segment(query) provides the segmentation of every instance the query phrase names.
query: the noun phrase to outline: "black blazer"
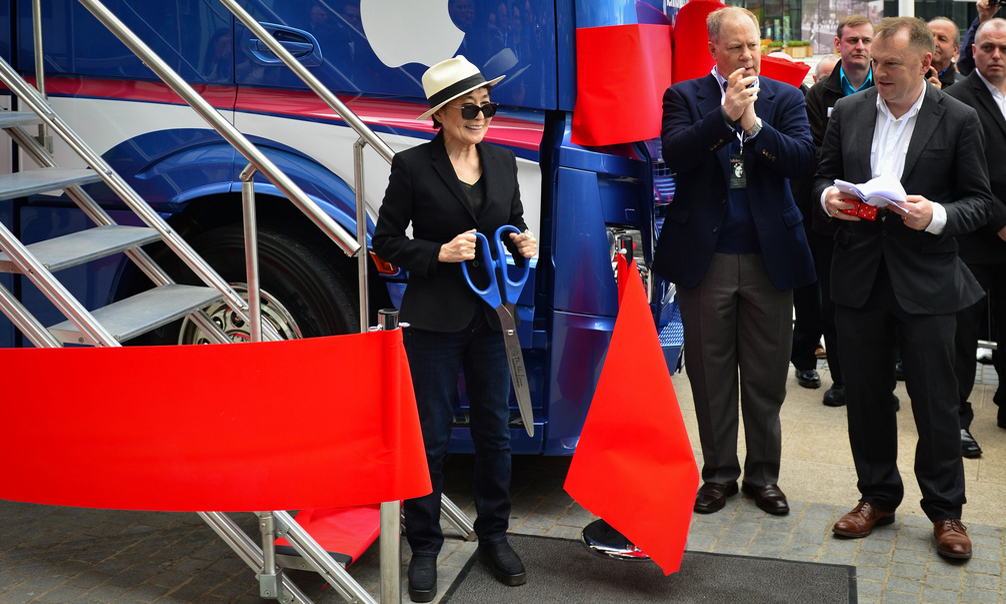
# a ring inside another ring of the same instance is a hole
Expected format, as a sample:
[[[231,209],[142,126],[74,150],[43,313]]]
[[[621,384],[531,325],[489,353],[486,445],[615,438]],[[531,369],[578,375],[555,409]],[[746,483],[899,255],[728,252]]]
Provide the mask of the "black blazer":
[[[806,97],[807,111],[811,135],[817,149],[817,158],[815,164],[815,172],[820,160],[820,153],[831,112],[837,101],[846,96],[841,81],[841,60],[835,66],[830,76],[811,87]],[[815,210],[815,206],[819,205],[819,198],[815,199],[812,194],[808,191],[810,206],[807,210],[813,216],[812,223],[814,231],[832,238],[837,227],[836,221],[830,220],[821,212]]]
[[[970,306],[984,295],[978,283],[958,256],[957,236],[976,230],[987,222],[992,208],[980,123],[974,110],[927,84],[925,96],[908,149],[901,183],[908,194],[918,194],[943,205],[947,212],[947,224],[941,236],[910,229],[897,217],[859,222],[839,221],[832,268],[832,300],[843,306],[861,308],[869,298],[881,260],[886,262],[892,288],[900,307],[912,314],[949,314]],[[861,184],[871,178],[870,154],[877,116],[877,88],[872,88],[838,100],[835,106],[826,133],[814,190],[816,200],[837,178]],[[818,202],[817,211],[824,212]]]
[[[723,119],[721,111],[721,90],[714,75],[678,83],[667,89],[663,98],[662,143],[664,160],[675,174],[676,192],[661,231],[652,270],[667,280],[687,288],[696,287],[704,278],[716,248],[720,229],[726,213],[730,144],[737,134]],[[748,199],[762,255],[772,284],[782,292],[813,283],[816,279],[812,258],[802,223],[804,217],[796,206],[787,178],[807,178],[812,172],[815,150],[809,131],[803,95],[797,88],[762,76],[755,108],[764,128],[744,149]]]
[[[513,225],[522,230],[526,230],[518,185],[516,160],[513,151],[485,143],[476,145],[481,161],[487,195],[480,214],[476,217],[455,173],[445,148],[441,131],[432,141],[396,154],[392,163],[391,174],[372,241],[374,252],[380,257],[410,271],[408,283],[401,305],[401,319],[416,328],[442,332],[459,332],[469,325],[477,312],[484,312],[492,325],[498,327],[497,315],[467,285],[459,263],[442,263],[438,261],[439,249],[459,234],[474,228],[486,235],[493,249],[492,238],[497,228],[505,224]],[[476,260],[468,264],[473,280],[485,273],[478,247]],[[412,226],[412,237],[405,235],[410,222]],[[487,281],[475,281],[483,289]]]
[[[975,70],[966,79],[945,90],[946,94],[959,100],[976,110],[985,135],[985,155],[989,168],[989,178],[994,201],[992,217],[988,223],[977,231],[958,238],[960,257],[968,264],[991,264],[1006,263],[1006,243],[996,235],[1006,224],[1006,170],[1001,169],[1001,165],[1006,161],[1006,122],[1001,111],[996,105],[990,92]]]

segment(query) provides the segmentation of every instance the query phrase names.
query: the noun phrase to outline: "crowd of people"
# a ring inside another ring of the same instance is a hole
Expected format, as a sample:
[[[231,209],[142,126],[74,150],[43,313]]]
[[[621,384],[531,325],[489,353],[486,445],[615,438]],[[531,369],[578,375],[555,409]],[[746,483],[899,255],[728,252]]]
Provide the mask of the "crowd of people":
[[[662,131],[664,160],[677,177],[677,190],[658,242],[653,271],[676,284],[684,331],[684,351],[703,453],[702,482],[693,505],[696,513],[715,513],[740,490],[768,514],[786,514],[790,508],[778,482],[781,448],[780,409],[791,362],[801,387],[820,388],[816,357],[825,353],[834,383],[824,393],[824,405],[846,408],[850,444],[858,477],[859,502],[832,527],[842,538],[862,538],[894,519],[905,492],[897,464],[897,380],[904,378],[918,434],[914,469],[922,494],[921,508],[933,523],[936,552],[947,558],[970,559],[973,547],[961,518],[965,501],[964,458],[982,455],[970,431],[978,340],[996,337],[1006,299],[1006,174],[990,169],[1006,146],[1006,19],[994,17],[1000,6],[978,1],[979,16],[964,37],[950,19],[885,18],[877,24],[858,14],[841,20],[834,35],[835,55],[818,63],[814,85],[804,91],[760,77],[759,24],[754,14],[736,6],[715,11],[708,18],[709,49],[716,63],[709,76],[675,84],[665,92]],[[876,178],[900,182],[906,195],[903,202],[863,212],[855,196],[836,187],[837,180],[860,185]],[[742,467],[737,454],[738,422],[743,417],[747,452]],[[999,406],[998,426],[1006,429],[1006,406]]]
[[[840,21],[834,38],[835,56],[818,63],[814,86],[804,91],[762,76],[758,18],[746,9],[727,6],[708,15],[708,47],[715,64],[708,76],[676,83],[664,92],[661,136],[664,161],[676,175],[676,193],[659,236],[652,269],[677,286],[687,370],[695,407],[704,462],[693,511],[713,514],[741,490],[768,514],[787,515],[790,504],[779,486],[782,432],[780,418],[791,362],[801,386],[820,388],[816,350],[822,337],[833,381],[822,403],[847,409],[849,438],[858,477],[859,503],[832,526],[840,538],[862,538],[894,520],[905,491],[897,465],[897,397],[892,394],[899,372],[904,376],[918,435],[914,470],[923,495],[922,509],[933,523],[937,553],[949,558],[970,559],[973,547],[961,519],[965,497],[963,458],[982,454],[969,432],[978,340],[988,298],[992,329],[1006,325],[1006,173],[988,169],[1006,148],[1006,19],[994,17],[999,7],[979,0],[979,17],[964,38],[950,19],[887,18],[877,25],[859,14]],[[401,305],[402,318],[412,324],[403,337],[411,368],[434,492],[405,503],[405,522],[412,555],[408,572],[410,599],[429,602],[437,596],[437,558],[443,542],[439,513],[453,396],[463,366],[471,405],[479,556],[499,581],[510,586],[526,583],[525,566],[507,542],[510,466],[507,362],[498,319],[462,278],[462,264],[480,265],[475,233],[516,226],[506,243],[517,258],[535,256],[538,242],[524,223],[513,153],[482,141],[497,109],[489,94],[502,77],[488,80],[462,55],[430,67],[422,79],[430,109],[418,118],[432,120],[439,133],[430,142],[396,155],[373,241],[377,254],[409,270],[409,284]],[[835,181],[863,183],[879,177],[901,181],[905,200],[864,214]],[[742,467],[737,444],[740,418],[744,418],[746,453]],[[999,405],[998,425],[1006,429],[1006,406]]]

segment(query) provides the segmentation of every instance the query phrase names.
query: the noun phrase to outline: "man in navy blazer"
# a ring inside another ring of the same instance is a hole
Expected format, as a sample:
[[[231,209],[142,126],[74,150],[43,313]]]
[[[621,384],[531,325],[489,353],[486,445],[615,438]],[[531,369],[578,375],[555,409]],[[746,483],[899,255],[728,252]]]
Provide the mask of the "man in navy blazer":
[[[756,17],[745,9],[730,7],[711,13],[708,19],[709,48],[717,65],[709,76],[676,84],[665,91],[662,130],[663,158],[676,176],[676,193],[660,235],[653,266],[658,275],[676,284],[684,331],[684,353],[696,410],[703,455],[703,484],[696,497],[695,512],[710,513],[723,508],[727,497],[737,493],[741,469],[737,454],[739,388],[745,425],[746,447],[743,488],[766,513],[787,514],[790,508],[778,484],[781,448],[779,412],[785,396],[792,339],[792,289],[815,282],[813,262],[802,224],[803,218],[793,199],[787,179],[809,177],[816,159],[802,93],[795,87],[760,77],[760,33]]]

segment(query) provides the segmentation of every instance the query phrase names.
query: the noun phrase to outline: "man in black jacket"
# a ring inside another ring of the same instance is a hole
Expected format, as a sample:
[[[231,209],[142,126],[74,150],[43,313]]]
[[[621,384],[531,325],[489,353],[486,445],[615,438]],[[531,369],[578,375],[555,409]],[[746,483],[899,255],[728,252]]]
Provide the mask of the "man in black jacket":
[[[912,17],[884,18],[871,49],[876,87],[837,101],[825,137],[814,188],[825,214],[840,223],[835,239],[832,280],[843,367],[846,372],[847,417],[861,500],[855,508],[836,522],[832,530],[842,537],[859,538],[869,535],[875,527],[893,523],[905,490],[898,468],[898,433],[895,406],[888,397],[894,376],[895,349],[900,339],[908,393],[919,438],[913,467],[923,496],[920,506],[933,523],[938,554],[963,560],[972,556],[972,544],[960,519],[965,498],[964,468],[961,460],[953,345],[957,312],[974,305],[985,293],[959,257],[956,238],[978,229],[989,221],[993,205],[979,117],[976,111],[925,82],[935,44],[926,23]],[[838,179],[860,184],[877,177],[898,180],[907,193],[905,202],[881,210],[872,222],[844,213],[855,207],[834,183]]]
[[[1002,104],[1006,89],[1006,19],[995,18],[982,23],[977,32],[974,54],[977,69],[962,82],[948,89],[947,94],[974,108],[978,114],[986,139],[985,154],[989,166],[998,166],[1006,155],[1006,119]],[[980,230],[958,238],[959,254],[986,292],[992,293],[989,302],[997,320],[992,322],[1000,327],[1006,324],[1006,219],[1006,173],[997,168],[989,173],[994,202],[992,219]],[[986,299],[958,313],[955,346],[955,372],[958,378],[962,447],[962,456],[977,457],[983,452],[969,432],[974,414],[968,399],[974,385],[976,366],[975,350],[983,311],[986,307]],[[1006,429],[1006,392],[998,388],[993,400],[999,406],[998,425]],[[997,371],[1002,375],[1002,355],[997,355]],[[1003,341],[996,333],[995,341]]]
[[[873,36],[873,25],[865,16],[851,15],[840,22],[835,40],[835,50],[842,58],[829,77],[820,81],[811,88],[806,97],[807,110],[811,134],[817,149],[818,159],[831,112],[837,100],[847,95],[873,86],[870,52]],[[836,226],[833,221],[827,221],[820,213],[807,210],[814,218],[810,243],[820,286],[823,327],[828,363],[833,381],[833,386],[824,393],[823,403],[828,406],[841,406],[845,404],[844,383],[838,356],[839,346],[835,328],[835,306],[831,299],[831,267]]]
[[[953,21],[946,17],[937,17],[926,23],[934,36],[936,49],[934,53],[927,80],[939,89],[946,89],[965,77],[957,72],[954,60],[961,43],[961,38],[959,29]]]

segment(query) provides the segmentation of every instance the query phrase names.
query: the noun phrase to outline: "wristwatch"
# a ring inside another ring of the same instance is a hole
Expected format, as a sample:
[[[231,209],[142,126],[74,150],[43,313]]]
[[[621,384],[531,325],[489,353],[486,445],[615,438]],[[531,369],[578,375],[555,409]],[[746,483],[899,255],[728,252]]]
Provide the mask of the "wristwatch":
[[[762,121],[760,117],[756,117],[755,123],[751,129],[744,131],[747,138],[752,137],[757,134],[761,130],[763,126]]]

